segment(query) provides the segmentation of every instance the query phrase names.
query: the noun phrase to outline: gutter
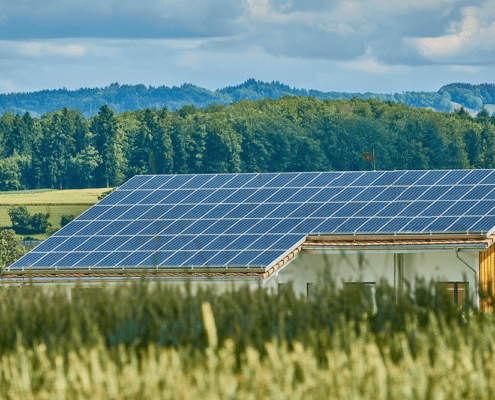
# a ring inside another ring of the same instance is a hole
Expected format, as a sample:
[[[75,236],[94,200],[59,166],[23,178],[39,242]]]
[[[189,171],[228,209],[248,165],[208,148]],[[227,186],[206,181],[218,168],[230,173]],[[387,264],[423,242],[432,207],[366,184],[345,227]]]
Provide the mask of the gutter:
[[[324,250],[328,251],[330,249],[336,253],[339,253],[343,251],[350,252],[362,252],[365,250],[370,252],[379,251],[390,251],[390,250],[398,252],[410,251],[412,252],[421,249],[439,251],[445,250],[450,251],[458,249],[456,248],[461,248],[465,251],[486,251],[488,246],[484,243],[476,244],[469,243],[471,244],[465,244],[447,245],[443,244],[439,245],[409,245],[405,246],[397,245],[379,246],[381,245],[372,246],[368,245],[362,246],[355,245],[351,246],[339,245],[303,245],[303,249],[310,250]]]
[[[462,249],[457,248],[456,250],[455,248],[455,253],[456,257],[472,271],[473,271],[474,275],[474,280],[475,284],[474,291],[475,296],[474,296],[476,300],[476,304],[479,304],[478,291],[478,276],[477,271],[473,268],[464,260],[459,256],[459,251]]]

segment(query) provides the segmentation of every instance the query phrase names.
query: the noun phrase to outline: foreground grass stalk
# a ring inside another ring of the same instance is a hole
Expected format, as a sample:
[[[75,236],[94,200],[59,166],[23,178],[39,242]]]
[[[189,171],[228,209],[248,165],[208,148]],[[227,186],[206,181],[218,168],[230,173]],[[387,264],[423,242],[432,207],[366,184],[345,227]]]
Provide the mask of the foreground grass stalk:
[[[394,361],[390,350],[381,351],[370,335],[354,337],[349,352],[337,348],[327,352],[328,365],[320,368],[313,350],[304,348],[298,341],[290,351],[287,344],[273,341],[266,344],[267,357],[262,358],[256,349],[248,347],[242,357],[240,373],[235,371],[235,344],[229,339],[216,352],[195,355],[192,364],[187,351],[149,345],[146,350],[127,350],[120,346],[116,360],[102,342],[94,348],[69,351],[66,362],[62,353],[48,352],[44,344],[28,350],[20,346],[13,352],[0,358],[0,398],[13,400],[46,399],[209,399],[348,399],[490,399],[495,397],[495,354],[472,348],[471,343],[461,342],[456,349],[441,347],[433,362],[429,353],[429,332],[423,332],[419,338],[424,344],[413,358],[405,333],[398,333],[393,339],[402,353],[400,361]],[[447,336],[443,342],[453,339]],[[213,356],[218,362],[210,362]]]
[[[70,300],[63,292],[46,293],[35,288],[0,289],[0,400],[63,399],[178,399],[182,400],[237,399],[449,399],[495,399],[495,319],[493,315],[470,308],[459,309],[424,288],[417,294],[395,300],[393,290],[378,288],[376,313],[359,292],[318,292],[315,300],[298,299],[290,290],[271,296],[261,289],[254,292],[246,289],[218,295],[208,291],[181,291],[158,285],[152,287],[141,283],[91,291],[75,290]]]

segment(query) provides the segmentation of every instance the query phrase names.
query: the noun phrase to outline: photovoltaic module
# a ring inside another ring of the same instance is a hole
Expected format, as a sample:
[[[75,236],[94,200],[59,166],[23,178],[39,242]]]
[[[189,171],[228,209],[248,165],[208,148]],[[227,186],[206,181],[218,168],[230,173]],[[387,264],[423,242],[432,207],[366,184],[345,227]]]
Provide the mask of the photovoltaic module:
[[[495,227],[495,170],[443,170],[429,171],[351,172],[173,175],[135,176],[127,182],[9,267],[10,270],[28,268],[38,269],[171,268],[240,267],[270,267],[303,242],[308,235],[375,234],[449,234],[453,233],[490,234]]]

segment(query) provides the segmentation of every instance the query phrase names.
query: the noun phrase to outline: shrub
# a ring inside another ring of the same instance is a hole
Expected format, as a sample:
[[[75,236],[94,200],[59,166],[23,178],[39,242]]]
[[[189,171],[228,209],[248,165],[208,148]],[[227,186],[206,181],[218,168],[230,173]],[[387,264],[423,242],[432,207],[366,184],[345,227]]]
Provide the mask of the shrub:
[[[63,227],[69,223],[73,220],[75,219],[75,215],[71,215],[73,214],[69,215],[62,215],[61,220],[61,227]]]
[[[116,190],[116,188],[112,188],[114,189],[111,189],[102,193],[98,196],[97,195],[98,200],[101,200],[111,193]]]
[[[41,213],[36,213],[30,218],[29,223],[29,227],[33,230],[37,232],[41,232],[44,233],[50,226],[51,228],[51,223],[48,221],[50,216],[49,212],[45,214]]]
[[[51,215],[48,213],[45,214],[41,213],[37,213],[31,216],[25,206],[11,206],[8,210],[8,214],[10,218],[13,225],[14,230],[19,231],[32,231],[44,233],[52,224],[48,221]]]
[[[24,255],[26,251],[24,247],[20,243],[21,240],[12,229],[5,229],[0,231],[0,274],[2,273],[4,268],[12,264],[23,255]]]
[[[28,229],[30,218],[31,217],[26,207],[24,206],[11,206],[8,210],[8,214],[11,220],[14,229]]]

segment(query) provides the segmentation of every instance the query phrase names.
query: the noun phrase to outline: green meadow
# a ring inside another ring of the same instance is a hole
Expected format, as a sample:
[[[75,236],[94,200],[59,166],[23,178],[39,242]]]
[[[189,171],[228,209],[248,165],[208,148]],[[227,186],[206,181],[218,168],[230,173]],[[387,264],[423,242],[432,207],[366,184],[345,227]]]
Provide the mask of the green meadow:
[[[52,224],[51,231],[36,234],[32,233],[20,235],[27,236],[42,240],[49,236],[52,231],[61,228],[60,222],[63,215],[73,215],[77,217],[93,205],[98,202],[98,196],[109,189],[102,188],[100,189],[53,190],[8,192],[0,192],[0,227],[5,228],[12,228],[12,224],[8,215],[8,207],[23,205],[27,207],[28,211],[31,215],[38,213],[50,214],[49,222]]]

